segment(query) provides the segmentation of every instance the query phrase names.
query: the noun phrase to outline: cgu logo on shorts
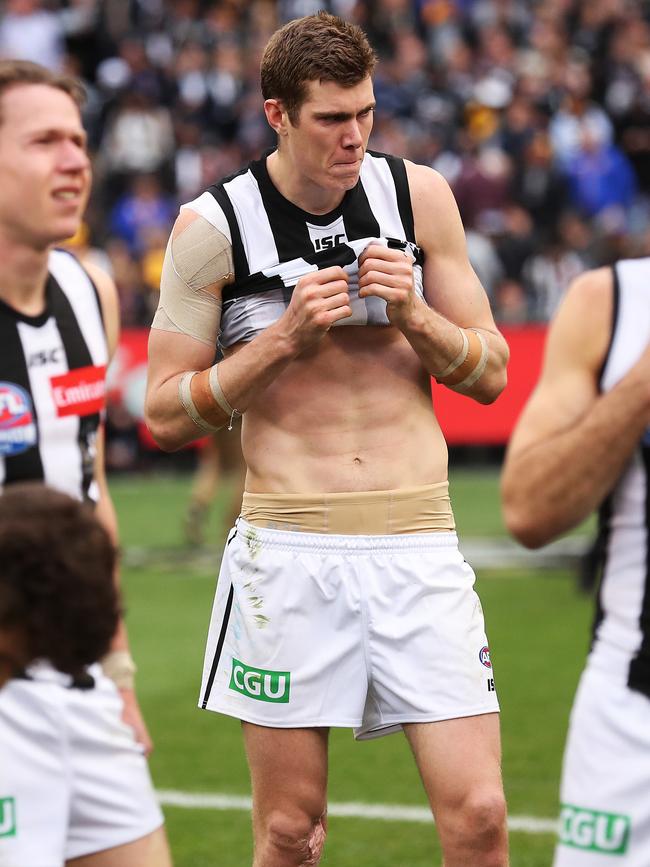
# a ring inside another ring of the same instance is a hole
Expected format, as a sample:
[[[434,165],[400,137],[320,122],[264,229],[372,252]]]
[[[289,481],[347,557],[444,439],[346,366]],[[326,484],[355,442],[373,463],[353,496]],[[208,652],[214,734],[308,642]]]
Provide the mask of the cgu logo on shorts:
[[[12,456],[26,451],[36,444],[37,436],[30,395],[22,388],[13,383],[5,382],[0,382],[0,456]]]
[[[104,407],[106,390],[105,381],[106,366],[89,366],[72,370],[64,374],[54,376],[50,380],[54,402],[59,417],[72,415],[83,416],[99,413]]]
[[[290,672],[275,671],[251,668],[233,657],[231,676],[229,688],[255,700],[277,703],[288,703],[290,691]]]
[[[10,837],[16,835],[16,818],[15,799],[10,796],[5,798],[0,798],[0,838]]]
[[[612,855],[621,855],[626,853],[630,834],[630,820],[628,816],[597,811],[566,804],[561,804],[559,839],[562,844],[583,850]]]

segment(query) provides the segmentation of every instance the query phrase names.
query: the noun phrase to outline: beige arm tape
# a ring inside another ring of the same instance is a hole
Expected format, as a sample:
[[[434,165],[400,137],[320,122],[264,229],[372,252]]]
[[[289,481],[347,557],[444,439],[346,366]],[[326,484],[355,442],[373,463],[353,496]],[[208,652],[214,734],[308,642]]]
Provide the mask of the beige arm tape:
[[[194,402],[191,392],[191,381],[199,371],[188,371],[180,378],[178,389],[179,401],[187,414],[196,426],[208,433],[216,432],[226,423],[216,426],[206,421],[201,415]]]
[[[455,364],[463,353],[463,349],[452,363],[452,371],[444,376],[436,376],[437,381],[456,391],[464,392],[477,382],[485,370],[489,356],[489,347],[483,335],[475,329],[460,329],[468,343],[467,351],[459,364]]]
[[[233,418],[241,416],[242,413],[232,407],[225,396],[220,384],[218,370],[219,365],[215,363],[210,370],[209,375],[209,383],[212,394],[217,403],[229,416],[229,422],[228,429],[232,431],[233,422]]]
[[[463,344],[459,353],[442,372],[433,374],[434,378],[440,382],[452,374],[455,370],[461,366],[467,357],[469,350],[469,340],[465,331],[465,330],[459,327],[459,331],[462,337]]]
[[[216,345],[221,316],[221,305],[219,299],[204,288],[231,278],[234,271],[231,242],[226,234],[227,224],[223,232],[198,213],[195,219],[168,242],[162,269],[159,306],[154,316],[151,328],[185,334],[212,346]]]
[[[135,663],[129,651],[125,650],[116,650],[108,653],[101,660],[101,664],[104,674],[112,680],[119,689],[134,689],[134,677],[137,670]]]
[[[466,378],[456,385],[455,390],[464,391],[470,388],[478,381],[485,371],[489,357],[489,347],[483,334],[473,329],[471,330],[479,339],[481,346],[481,355],[474,369],[468,374]]]

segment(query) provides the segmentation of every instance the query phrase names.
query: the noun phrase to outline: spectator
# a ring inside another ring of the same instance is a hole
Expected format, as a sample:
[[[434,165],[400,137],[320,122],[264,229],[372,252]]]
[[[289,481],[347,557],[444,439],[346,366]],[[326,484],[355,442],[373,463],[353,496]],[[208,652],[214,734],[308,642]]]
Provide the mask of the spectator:
[[[6,0],[4,13],[0,22],[0,57],[6,59],[15,58],[37,62],[52,70],[60,70],[63,64],[64,48],[64,33],[60,18],[55,14],[42,8],[43,4],[38,0]]]

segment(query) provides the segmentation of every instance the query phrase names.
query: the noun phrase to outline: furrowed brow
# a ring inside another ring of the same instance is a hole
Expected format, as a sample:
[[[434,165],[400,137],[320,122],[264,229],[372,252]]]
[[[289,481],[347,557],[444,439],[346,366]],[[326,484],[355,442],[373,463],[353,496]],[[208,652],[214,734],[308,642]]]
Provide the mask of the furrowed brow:
[[[376,104],[373,102],[361,109],[357,113],[351,112],[315,112],[313,116],[318,120],[330,120],[340,122],[349,120],[359,115],[364,114],[374,109]]]

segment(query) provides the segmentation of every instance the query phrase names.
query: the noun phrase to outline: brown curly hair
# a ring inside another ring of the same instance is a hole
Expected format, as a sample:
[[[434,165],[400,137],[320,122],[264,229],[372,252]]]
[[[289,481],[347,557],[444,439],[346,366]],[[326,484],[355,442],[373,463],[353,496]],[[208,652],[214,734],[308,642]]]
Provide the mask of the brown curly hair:
[[[372,74],[378,60],[361,27],[323,11],[316,14],[292,20],[273,34],[264,51],[261,63],[261,88],[264,99],[278,99],[284,104],[291,122],[296,125],[300,108],[306,98],[308,81],[333,82],[343,87],[353,87]]]
[[[118,593],[114,581],[116,551],[107,532],[96,519],[92,507],[38,483],[12,484],[0,497],[0,629],[16,630],[26,651],[26,663],[40,658],[47,659],[58,669],[75,676],[104,655],[116,630],[121,611]]]

